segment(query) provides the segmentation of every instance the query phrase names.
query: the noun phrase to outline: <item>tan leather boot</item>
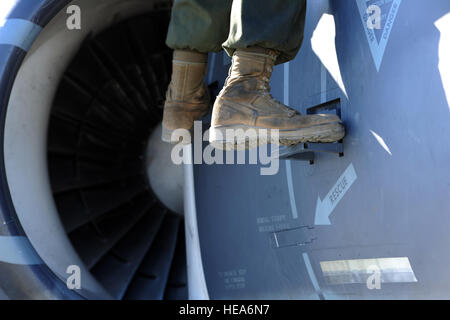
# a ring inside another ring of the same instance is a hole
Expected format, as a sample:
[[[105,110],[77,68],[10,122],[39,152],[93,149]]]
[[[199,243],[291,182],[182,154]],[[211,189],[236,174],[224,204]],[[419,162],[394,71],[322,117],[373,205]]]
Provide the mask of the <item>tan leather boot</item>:
[[[214,105],[209,138],[211,144],[217,148],[229,150],[246,148],[272,142],[289,145],[305,142],[334,142],[342,139],[345,134],[345,130],[338,116],[329,114],[317,115],[302,115],[298,112],[273,99],[270,93],[269,83],[277,53],[272,50],[256,47],[236,51],[232,58],[232,63],[227,80]],[[268,131],[268,135],[261,134],[256,136],[250,134],[245,136],[243,141],[238,137],[233,137],[231,132],[247,131],[249,128],[260,133],[262,128]],[[271,136],[272,129],[279,129],[279,138],[275,136],[278,141],[274,141],[274,136]],[[245,143],[244,148],[241,143]]]
[[[173,68],[171,81],[166,94],[162,126],[162,141],[172,143],[177,143],[180,141],[172,141],[171,137],[174,130],[181,129],[192,130],[194,121],[200,119],[208,112],[210,99],[208,90],[203,80],[207,67],[207,54],[186,50],[175,50],[173,58]]]

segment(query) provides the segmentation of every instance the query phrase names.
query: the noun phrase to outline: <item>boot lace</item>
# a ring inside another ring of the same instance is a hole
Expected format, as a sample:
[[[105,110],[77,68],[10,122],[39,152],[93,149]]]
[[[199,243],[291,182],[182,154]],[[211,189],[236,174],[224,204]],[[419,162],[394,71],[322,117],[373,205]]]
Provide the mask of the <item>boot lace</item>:
[[[287,106],[283,103],[274,98],[271,93],[270,78],[272,74],[273,70],[273,67],[269,66],[268,65],[261,79],[260,84],[258,88],[262,95],[266,96],[277,104],[277,107],[283,111],[283,112],[287,113],[289,117],[292,117],[298,114],[300,114],[298,111]]]

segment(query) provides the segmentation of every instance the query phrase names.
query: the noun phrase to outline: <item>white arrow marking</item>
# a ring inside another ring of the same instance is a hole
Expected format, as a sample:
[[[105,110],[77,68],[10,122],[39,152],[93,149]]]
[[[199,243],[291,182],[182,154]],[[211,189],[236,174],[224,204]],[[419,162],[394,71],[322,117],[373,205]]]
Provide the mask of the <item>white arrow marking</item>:
[[[341,176],[333,187],[329,192],[323,202],[318,196],[315,214],[315,225],[331,225],[331,220],[330,222],[329,217],[338,204],[350,188],[352,184],[356,181],[357,177],[353,164],[350,165]]]

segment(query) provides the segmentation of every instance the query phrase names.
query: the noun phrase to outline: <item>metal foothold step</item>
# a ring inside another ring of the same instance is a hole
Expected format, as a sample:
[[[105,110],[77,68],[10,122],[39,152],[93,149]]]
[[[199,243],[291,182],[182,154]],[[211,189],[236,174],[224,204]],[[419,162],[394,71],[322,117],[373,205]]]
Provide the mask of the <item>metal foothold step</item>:
[[[309,161],[312,166],[315,160],[315,153],[325,153],[338,154],[340,158],[344,156],[344,149],[343,140],[335,143],[303,143],[296,145],[280,148],[279,153],[279,159],[286,160]],[[333,112],[341,118],[341,104],[340,99],[335,99],[316,106],[311,107],[307,109],[307,115]]]

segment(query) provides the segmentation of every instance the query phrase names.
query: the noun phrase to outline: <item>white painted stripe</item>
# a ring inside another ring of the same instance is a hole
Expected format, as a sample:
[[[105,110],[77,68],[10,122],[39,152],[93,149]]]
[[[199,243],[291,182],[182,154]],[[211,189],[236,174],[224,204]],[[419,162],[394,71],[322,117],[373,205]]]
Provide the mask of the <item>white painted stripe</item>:
[[[321,296],[321,290],[319,285],[315,274],[310,261],[309,257],[307,253],[303,253],[303,257],[307,271],[311,280],[313,286],[316,292]]]
[[[320,103],[325,103],[327,98],[327,71],[324,65],[322,63],[321,65],[321,99]]]
[[[20,48],[24,50],[24,51],[28,51],[34,41],[43,28],[27,20],[21,19],[8,19],[0,22],[0,44],[6,44],[15,46]]]
[[[298,214],[293,185],[292,174],[291,162],[290,160],[286,160],[286,171],[288,187],[291,210],[293,218],[296,219],[298,218]]]
[[[294,219],[298,218],[297,206],[296,204],[293,184],[292,175],[291,160],[286,160],[286,173],[288,188],[290,203],[292,215]],[[290,75],[290,63],[288,62],[284,64],[284,104],[289,106],[290,94],[290,80],[289,82]]]
[[[290,102],[290,63],[288,62],[284,64],[284,104],[288,106]]]
[[[209,300],[209,296],[206,283],[203,267],[200,244],[198,229],[195,196],[194,173],[193,169],[192,148],[192,144],[183,147],[184,167],[184,207],[186,238],[187,267],[189,298],[191,300]]]
[[[42,264],[42,261],[35,251],[27,237],[19,236],[0,236],[0,261],[12,264],[25,265],[35,265]]]
[[[380,276],[380,281],[383,283],[405,283],[418,282],[410,264],[408,257],[396,257],[394,258],[385,258],[363,259],[327,261],[322,261],[320,264],[326,282],[333,285],[341,284],[362,283],[366,283],[369,276],[371,276],[375,272],[379,272]]]

